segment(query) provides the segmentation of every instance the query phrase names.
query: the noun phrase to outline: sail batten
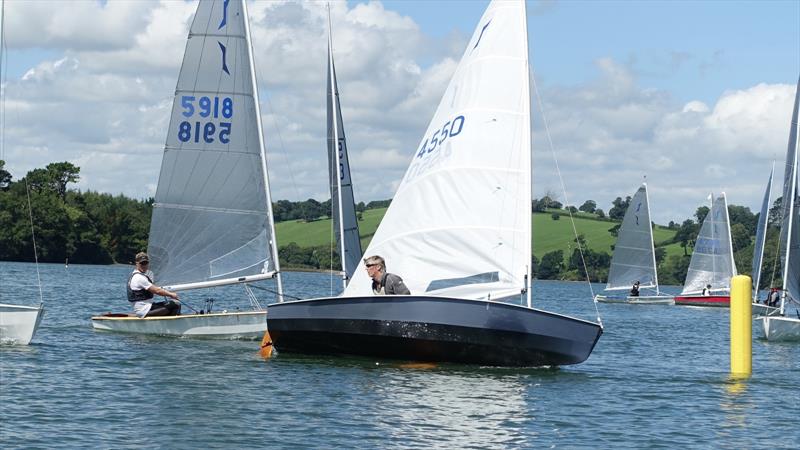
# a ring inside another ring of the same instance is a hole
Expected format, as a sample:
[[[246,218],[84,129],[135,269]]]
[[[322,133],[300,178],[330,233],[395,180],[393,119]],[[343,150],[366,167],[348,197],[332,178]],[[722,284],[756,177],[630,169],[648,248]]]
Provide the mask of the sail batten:
[[[177,84],[152,216],[148,251],[158,284],[203,286],[222,277],[234,279],[277,272],[272,221],[264,154],[245,7],[242,1],[218,2],[201,0],[192,23]]]

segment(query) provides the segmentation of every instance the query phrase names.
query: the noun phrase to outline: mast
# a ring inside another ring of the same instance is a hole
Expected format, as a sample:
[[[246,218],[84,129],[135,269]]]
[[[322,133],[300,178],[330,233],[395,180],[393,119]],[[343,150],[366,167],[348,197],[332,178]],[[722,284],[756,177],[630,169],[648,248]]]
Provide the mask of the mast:
[[[731,272],[732,276],[737,275],[737,271],[733,254],[732,239],[730,227],[731,227],[730,222],[726,195],[723,191],[722,194],[724,208],[726,223],[727,233],[727,237],[729,249],[731,265]],[[728,290],[730,291],[730,281]]]
[[[336,89],[335,76],[332,48],[332,29],[330,15],[330,9],[327,5],[329,31],[328,48],[329,52],[328,56],[329,82],[328,88],[331,96],[333,117],[329,126],[333,127],[337,191],[337,207],[338,211],[334,212],[338,215],[340,261],[342,270],[342,277],[343,289],[347,287],[348,277],[345,256],[345,242],[344,225],[342,205],[342,187],[341,182],[342,178],[341,149],[341,144],[339,136],[337,108],[338,110],[338,89]]]
[[[643,182],[643,186],[645,191],[645,196],[647,207],[648,225],[647,223],[650,238],[651,248],[651,252],[653,264],[654,272],[654,279],[656,290],[656,295],[659,295],[660,291],[659,292],[658,274],[656,262],[653,232],[651,222],[649,195],[646,182]]]
[[[266,192],[266,198],[268,218],[271,235],[269,244],[271,253],[274,260],[278,292],[278,301],[282,303],[284,299],[283,294],[282,279],[279,264],[279,258],[278,254],[270,187],[266,161],[266,155],[261,118],[259,97],[256,79],[255,66],[252,48],[252,43],[249,22],[249,17],[245,0],[240,0],[244,17],[245,35],[247,47],[248,57],[250,61],[250,73],[253,92],[256,117],[256,121],[260,152],[260,157]]]
[[[530,218],[530,206],[532,202],[532,165],[531,161],[532,145],[530,133],[525,133],[525,136],[528,141],[527,148],[529,149],[526,166],[527,172],[527,195],[524,196],[528,218],[525,222],[525,233],[527,236],[527,256],[525,280],[525,288],[527,295],[527,306],[532,308],[532,266],[531,268],[532,260],[532,221]],[[522,14],[519,16],[522,22],[524,41],[524,53],[526,73],[527,77],[523,83],[524,113],[528,118],[528,125],[531,121],[530,108],[530,71],[528,41],[527,16],[526,2],[522,0]]]
[[[797,197],[798,159],[798,136],[800,128],[795,121],[793,124],[795,134],[793,137],[795,140],[795,146],[792,158],[790,189],[788,192],[789,202],[788,209],[784,210],[788,213],[784,220],[785,224],[788,223],[786,246],[784,261],[781,302],[780,305],[780,313],[782,316],[785,312],[785,304],[788,293],[787,288],[792,240],[794,211],[797,206],[795,202]],[[797,121],[798,102],[800,99],[800,81],[797,88],[799,88],[795,105],[795,113],[793,119]]]

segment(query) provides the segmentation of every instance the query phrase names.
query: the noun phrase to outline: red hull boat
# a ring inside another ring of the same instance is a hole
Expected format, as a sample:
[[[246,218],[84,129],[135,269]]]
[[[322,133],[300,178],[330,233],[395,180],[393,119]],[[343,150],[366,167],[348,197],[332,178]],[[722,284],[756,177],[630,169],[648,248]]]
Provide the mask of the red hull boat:
[[[674,297],[675,305],[705,306],[718,307],[730,307],[730,295],[714,295],[710,296],[694,295],[679,296]]]

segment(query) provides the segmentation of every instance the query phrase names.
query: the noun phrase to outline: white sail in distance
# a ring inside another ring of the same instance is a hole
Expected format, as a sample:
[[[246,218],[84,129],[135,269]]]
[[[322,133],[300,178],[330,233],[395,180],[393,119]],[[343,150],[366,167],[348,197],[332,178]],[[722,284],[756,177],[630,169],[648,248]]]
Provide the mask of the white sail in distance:
[[[640,288],[649,288],[658,286],[651,224],[646,184],[642,184],[632,198],[626,212],[619,230],[610,267],[606,290],[617,290],[630,289],[635,281],[640,281]]]
[[[800,300],[800,177],[798,147],[800,143],[798,120],[800,105],[800,78],[797,87],[791,123],[784,178],[784,185],[782,201],[782,221],[780,243],[782,266],[783,292],[795,300]],[[782,301],[782,310],[784,306]]]
[[[526,14],[524,1],[493,1],[480,20],[434,115],[417,148],[409,151],[411,163],[365,255],[381,255],[387,262],[387,271],[401,275],[412,294],[482,299],[519,295],[529,282],[531,259],[531,181],[530,102]],[[370,282],[362,263],[345,291],[344,296],[372,295]]]
[[[351,279],[362,258],[362,252],[351,177],[347,147],[339,98],[338,88],[333,57],[332,38],[329,24],[328,58],[327,108],[329,179],[333,222],[336,247],[339,253],[343,272],[345,276],[345,284]]]
[[[754,246],[754,253],[752,265],[752,270],[753,296],[754,302],[758,297],[758,293],[761,275],[761,268],[763,260],[763,255],[765,246],[769,212],[769,208],[774,170],[774,166],[770,174],[761,207]]]
[[[730,278],[736,274],[733,257],[726,197],[723,192],[719,197],[713,200],[711,209],[704,220],[694,247],[682,294],[683,295],[700,293],[707,285],[711,285],[711,289],[715,291],[725,291],[730,290]]]
[[[162,285],[217,283],[253,275],[268,276],[277,270],[276,253],[263,143],[244,1],[201,1],[192,23],[177,84],[152,217],[148,250],[157,283]]]

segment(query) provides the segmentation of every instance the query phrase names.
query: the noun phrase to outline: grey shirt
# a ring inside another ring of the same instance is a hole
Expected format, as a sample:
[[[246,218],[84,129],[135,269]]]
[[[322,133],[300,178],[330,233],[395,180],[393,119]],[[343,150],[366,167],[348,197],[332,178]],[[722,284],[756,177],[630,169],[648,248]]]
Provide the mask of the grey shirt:
[[[410,295],[410,292],[404,283],[401,277],[397,275],[389,273],[385,273],[381,278],[380,284],[373,280],[372,285],[373,293],[377,295]]]

